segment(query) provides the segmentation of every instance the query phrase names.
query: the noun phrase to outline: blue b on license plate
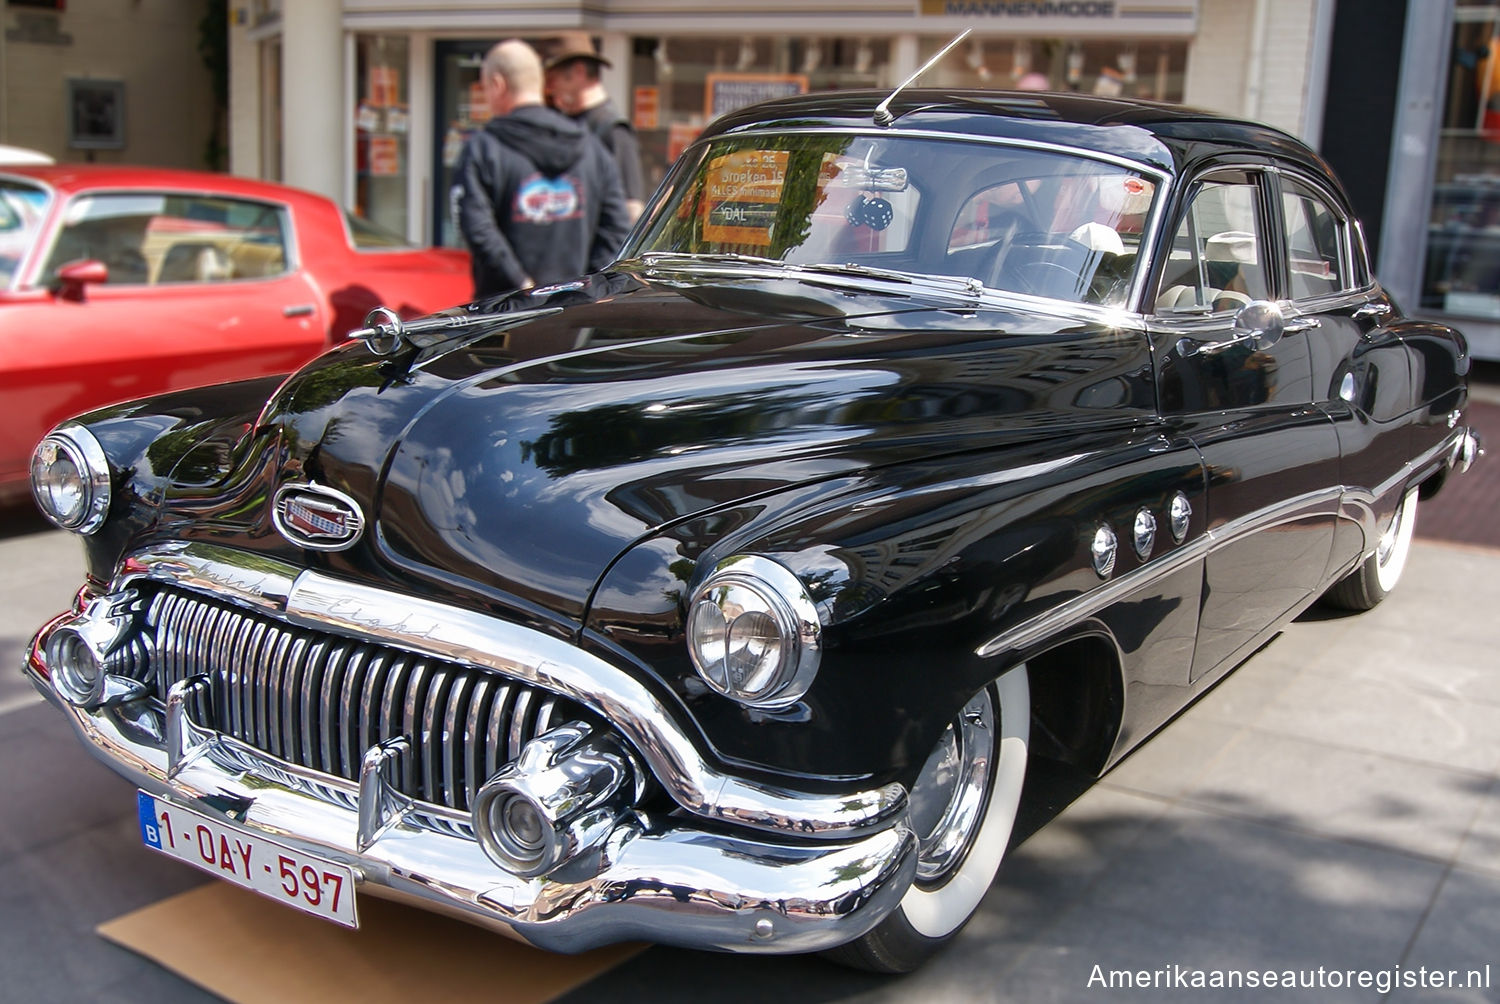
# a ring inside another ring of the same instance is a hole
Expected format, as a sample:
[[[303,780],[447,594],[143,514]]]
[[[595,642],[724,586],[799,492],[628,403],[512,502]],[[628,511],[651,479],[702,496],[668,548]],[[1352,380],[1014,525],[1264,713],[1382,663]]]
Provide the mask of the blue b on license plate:
[[[140,791],[137,796],[142,837],[147,845],[220,878],[307,912],[350,928],[358,928],[353,871],[349,866],[280,844],[255,833]]]

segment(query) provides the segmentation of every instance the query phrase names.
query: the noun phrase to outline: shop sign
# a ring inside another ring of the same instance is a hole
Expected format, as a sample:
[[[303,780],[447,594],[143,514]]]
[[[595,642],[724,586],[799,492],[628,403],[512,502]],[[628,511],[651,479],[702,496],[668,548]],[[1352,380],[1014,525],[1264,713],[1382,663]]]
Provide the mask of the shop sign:
[[[984,22],[983,28],[1009,28],[1028,31],[1088,26],[1097,28],[1105,21],[1111,30],[1134,35],[1178,36],[1195,32],[1199,0],[918,0],[918,14],[924,17],[962,18],[971,25],[976,19]]]
[[[706,78],[705,89],[705,117],[710,120],[737,109],[763,101],[807,93],[809,80],[803,74],[709,73]]]

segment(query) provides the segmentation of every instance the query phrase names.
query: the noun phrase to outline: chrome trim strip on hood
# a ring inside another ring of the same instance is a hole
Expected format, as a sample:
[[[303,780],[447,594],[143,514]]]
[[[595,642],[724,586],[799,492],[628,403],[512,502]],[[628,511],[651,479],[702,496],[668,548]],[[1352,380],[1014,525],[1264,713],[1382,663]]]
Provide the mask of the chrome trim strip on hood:
[[[825,839],[843,839],[891,826],[904,812],[908,793],[898,782],[868,790],[832,795],[801,792],[735,778],[711,765],[663,702],[642,683],[623,670],[564,641],[497,618],[445,604],[346,581],[239,550],[198,542],[158,544],[128,557],[110,590],[118,593],[140,578],[218,593],[223,599],[276,615],[296,625],[329,631],[485,669],[561,694],[597,712],[625,737],[678,805],[702,817],[770,832]]]

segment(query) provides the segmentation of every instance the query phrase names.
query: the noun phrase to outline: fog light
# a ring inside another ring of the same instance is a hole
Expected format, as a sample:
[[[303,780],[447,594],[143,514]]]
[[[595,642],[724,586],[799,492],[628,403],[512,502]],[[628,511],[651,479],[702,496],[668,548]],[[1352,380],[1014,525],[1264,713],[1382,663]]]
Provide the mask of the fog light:
[[[547,838],[551,828],[537,806],[517,794],[495,800],[490,810],[491,826],[496,840],[505,853],[506,858],[523,870],[533,867],[547,857]]]
[[[96,704],[101,694],[104,675],[102,663],[87,640],[75,629],[64,628],[55,632],[48,641],[46,646],[49,668],[55,687],[69,701],[78,705]]]
[[[605,841],[619,819],[637,802],[644,791],[644,777],[616,737],[595,732],[581,721],[554,728],[526,744],[517,760],[488,780],[477,793],[472,809],[476,837],[489,857],[508,871],[526,878],[548,873]]]

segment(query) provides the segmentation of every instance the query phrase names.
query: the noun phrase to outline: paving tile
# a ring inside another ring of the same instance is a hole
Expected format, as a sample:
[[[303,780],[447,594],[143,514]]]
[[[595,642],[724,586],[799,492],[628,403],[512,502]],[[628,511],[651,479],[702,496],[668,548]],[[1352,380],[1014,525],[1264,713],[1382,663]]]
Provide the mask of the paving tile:
[[[1099,788],[1141,792],[1175,800],[1195,785],[1218,757],[1243,734],[1245,728],[1229,715],[1219,718],[1196,712],[1209,710],[1201,704],[1194,712],[1177,719],[1136,749],[1099,782]]]
[[[1394,693],[1390,684],[1363,679],[1339,678],[1312,671],[1295,676],[1273,699],[1255,724],[1258,729],[1399,758],[1486,773],[1500,764],[1500,705],[1474,702],[1443,695],[1407,689]]]
[[[1239,726],[1249,726],[1257,723],[1264,712],[1291,683],[1305,671],[1305,659],[1295,640],[1288,641],[1284,634],[1214,685],[1187,714],[1177,721],[1203,719]]]
[[[1393,1002],[1416,1001],[1500,1001],[1500,876],[1475,874],[1457,868],[1446,877],[1412,947],[1402,965],[1408,976],[1393,975],[1393,979],[1403,981],[1389,999]],[[1406,988],[1405,979],[1423,979],[1423,969],[1444,973],[1443,982],[1456,981],[1456,985],[1441,988]]]
[[[1500,779],[1494,779],[1482,799],[1478,814],[1457,856],[1457,864],[1463,868],[1500,878]]]
[[[1358,847],[1192,809],[1174,807],[1153,823],[1148,832],[1125,848],[1093,886],[1089,897],[1036,932],[1011,966],[997,975],[993,999],[1078,1000],[1088,997],[1095,964],[1101,971],[1170,969],[1174,965],[1203,970],[1313,970],[1319,967],[1372,968],[1395,964],[1444,872],[1442,865],[1374,848]],[[1262,988],[1242,995],[1258,999],[1376,1000],[1373,991],[1322,991],[1309,999],[1307,990],[1269,991]]]
[[[1372,682],[1403,692],[1441,696],[1475,703],[1500,706],[1500,667],[1493,644],[1481,645],[1437,635],[1377,627],[1367,632],[1355,656],[1352,650],[1343,658],[1310,660],[1306,667],[1308,672],[1337,678]]]
[[[1303,832],[1409,853],[1444,862],[1451,860],[1470,828],[1490,780],[1482,775],[1332,746],[1254,728],[1253,734],[1227,748],[1184,798],[1193,804]]]

